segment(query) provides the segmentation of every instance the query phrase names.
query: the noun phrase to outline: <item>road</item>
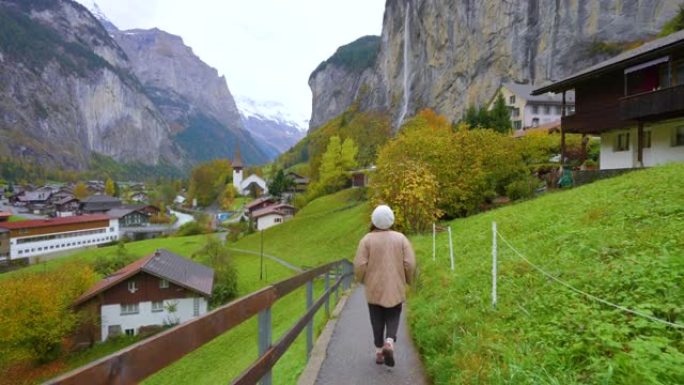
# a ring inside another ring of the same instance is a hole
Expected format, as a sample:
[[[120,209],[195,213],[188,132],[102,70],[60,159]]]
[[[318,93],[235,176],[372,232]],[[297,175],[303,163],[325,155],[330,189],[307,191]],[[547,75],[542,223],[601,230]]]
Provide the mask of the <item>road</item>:
[[[25,208],[10,206],[8,201],[4,200],[0,200],[0,211],[7,211],[12,213],[15,215],[20,216],[26,219],[46,219],[46,216],[36,215],[26,212],[26,213],[18,211]]]
[[[194,220],[194,218],[192,215],[180,212],[179,211],[169,210],[171,214],[176,216],[178,220],[174,223],[173,228],[176,229],[183,225],[184,224],[190,222]]]

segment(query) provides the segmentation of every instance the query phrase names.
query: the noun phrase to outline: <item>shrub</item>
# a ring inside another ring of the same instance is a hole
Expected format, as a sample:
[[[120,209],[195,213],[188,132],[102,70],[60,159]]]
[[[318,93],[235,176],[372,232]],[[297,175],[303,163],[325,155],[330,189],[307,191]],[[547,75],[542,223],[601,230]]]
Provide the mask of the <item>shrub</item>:
[[[540,185],[540,181],[537,177],[529,176],[528,177],[519,179],[512,182],[506,186],[506,196],[512,200],[516,200],[523,199],[533,197],[536,190]]]

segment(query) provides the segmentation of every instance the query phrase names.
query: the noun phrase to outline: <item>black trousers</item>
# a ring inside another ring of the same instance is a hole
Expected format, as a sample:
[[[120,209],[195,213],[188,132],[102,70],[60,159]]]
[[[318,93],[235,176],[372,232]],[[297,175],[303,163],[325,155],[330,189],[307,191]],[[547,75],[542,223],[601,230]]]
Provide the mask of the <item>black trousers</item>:
[[[392,338],[395,342],[397,338],[397,333],[402,307],[401,303],[398,305],[390,308],[386,308],[378,305],[369,304],[370,319],[374,337],[374,343],[377,348],[382,348],[385,340],[385,338]]]

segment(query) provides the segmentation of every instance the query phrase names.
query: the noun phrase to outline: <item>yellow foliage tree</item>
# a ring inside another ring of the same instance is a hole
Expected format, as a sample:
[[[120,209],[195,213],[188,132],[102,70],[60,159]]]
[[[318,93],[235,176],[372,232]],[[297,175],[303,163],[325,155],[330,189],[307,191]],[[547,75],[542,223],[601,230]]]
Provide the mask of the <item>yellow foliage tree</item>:
[[[114,196],[116,191],[116,190],[114,182],[111,178],[108,178],[105,183],[105,194],[109,196]]]
[[[71,303],[97,280],[95,272],[88,266],[76,264],[67,264],[53,271],[24,274],[0,281],[0,291],[3,295],[0,303],[0,366],[23,360],[31,360],[39,362],[46,362],[58,358],[63,339],[75,328],[78,322],[78,316],[70,307]]]
[[[84,199],[91,195],[91,193],[87,187],[83,182],[78,182],[75,186],[73,192],[75,197],[80,200]]]

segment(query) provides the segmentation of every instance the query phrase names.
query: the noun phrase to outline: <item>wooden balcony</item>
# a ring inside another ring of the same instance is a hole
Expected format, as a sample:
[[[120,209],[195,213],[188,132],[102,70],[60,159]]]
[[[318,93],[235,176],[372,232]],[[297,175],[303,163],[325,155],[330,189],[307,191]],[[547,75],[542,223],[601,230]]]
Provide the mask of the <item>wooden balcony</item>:
[[[684,115],[684,85],[679,85],[650,92],[627,96],[620,99],[619,104],[619,115],[622,120],[660,120]]]
[[[629,123],[618,118],[618,105],[607,106],[590,111],[586,111],[578,110],[575,114],[562,117],[561,123],[564,133],[571,133],[590,134],[597,135],[603,132],[615,129],[626,127]]]

